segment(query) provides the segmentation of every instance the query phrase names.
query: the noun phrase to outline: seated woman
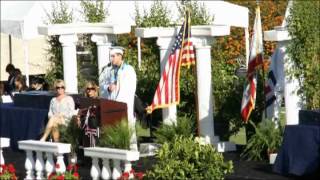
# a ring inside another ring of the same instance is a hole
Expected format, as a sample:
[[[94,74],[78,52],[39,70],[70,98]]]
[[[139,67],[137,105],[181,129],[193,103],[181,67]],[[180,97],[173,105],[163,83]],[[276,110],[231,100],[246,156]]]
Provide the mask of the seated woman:
[[[28,86],[27,88],[26,83],[24,77],[21,75],[17,75],[14,80],[14,82],[15,88],[13,93],[11,94],[23,92],[27,90]]]
[[[60,136],[58,128],[59,125],[63,125],[67,126],[69,123],[75,111],[75,104],[73,98],[70,96],[66,95],[65,90],[65,84],[63,80],[56,80],[54,84],[54,86],[56,90],[56,97],[52,98],[51,102],[50,103],[49,111],[48,115],[49,119],[44,133],[40,140],[41,141],[45,141],[49,135],[51,133],[52,133],[52,137],[54,142],[58,142]]]
[[[85,90],[85,94],[83,94],[87,97],[93,98],[97,98],[98,96],[98,87],[95,82],[91,81],[89,81],[86,83]]]
[[[98,107],[94,106],[90,106],[90,107],[80,110],[80,112],[76,119],[77,121],[78,127],[82,129],[81,141],[81,145],[85,147],[90,147],[95,146],[97,138],[98,138],[99,130],[98,125],[99,127],[99,118]],[[95,82],[91,81],[88,81],[85,86],[85,91],[84,96],[90,98],[94,98],[92,99],[98,98],[98,93],[99,89]]]

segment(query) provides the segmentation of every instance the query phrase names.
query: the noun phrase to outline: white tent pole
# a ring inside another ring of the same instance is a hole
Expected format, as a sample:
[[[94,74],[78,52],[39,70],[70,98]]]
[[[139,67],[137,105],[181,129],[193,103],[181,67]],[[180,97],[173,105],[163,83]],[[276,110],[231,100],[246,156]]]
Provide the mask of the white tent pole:
[[[24,37],[25,37],[24,34],[24,23],[22,23],[24,22],[20,23],[20,28],[22,40],[23,44],[25,65],[24,69],[25,68],[26,84],[28,87],[29,85],[29,58],[28,49],[28,45]]]
[[[27,40],[23,40],[23,45],[25,60],[25,72],[26,80],[26,84],[29,88],[29,58],[28,49],[28,45],[26,41]]]
[[[137,41],[138,55],[138,67],[140,71],[141,69],[141,38],[139,37],[137,37]]]
[[[250,55],[249,50],[250,52],[249,47],[250,49],[249,44],[249,31],[247,26],[245,29],[245,39],[246,53],[246,69],[248,69],[249,55],[249,53]]]

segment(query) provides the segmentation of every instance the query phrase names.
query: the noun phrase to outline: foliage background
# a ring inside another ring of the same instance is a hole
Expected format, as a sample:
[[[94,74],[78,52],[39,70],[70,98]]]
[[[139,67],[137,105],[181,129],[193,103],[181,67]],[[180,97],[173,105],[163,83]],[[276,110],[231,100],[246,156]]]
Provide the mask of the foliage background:
[[[47,41],[49,45],[49,47],[47,51],[51,65],[46,74],[45,77],[47,83],[52,86],[54,81],[57,79],[63,79],[63,73],[62,52],[62,47],[60,42],[59,41],[59,36],[48,36]],[[46,24],[60,24],[69,23],[73,22],[73,10],[69,8],[67,4],[62,1],[58,1],[60,2],[56,2],[53,6],[53,11],[51,12],[47,12],[47,20]]]
[[[319,16],[320,8],[320,1],[293,1],[293,6],[291,14],[289,17],[288,26],[288,30],[292,38],[292,39],[289,43],[288,49],[289,55],[295,67],[291,69],[290,73],[299,79],[301,87],[299,93],[303,98],[306,103],[308,109],[315,109],[320,108],[320,14]]]

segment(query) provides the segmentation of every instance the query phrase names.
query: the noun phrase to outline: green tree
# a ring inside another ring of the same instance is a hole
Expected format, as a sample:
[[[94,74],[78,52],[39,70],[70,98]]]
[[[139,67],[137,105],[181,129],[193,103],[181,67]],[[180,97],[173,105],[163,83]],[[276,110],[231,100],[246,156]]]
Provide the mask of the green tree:
[[[201,3],[195,0],[193,1],[189,0],[187,1],[183,1],[177,2],[177,6],[179,13],[180,19],[182,19],[183,18],[185,14],[185,10],[188,9],[190,12],[191,25],[207,25],[213,22],[214,18],[213,15],[212,17],[208,11],[208,10],[204,4],[205,3]]]
[[[55,79],[63,79],[63,64],[62,53],[62,49],[61,45],[59,41],[59,36],[48,36],[47,41],[49,45],[47,52],[49,56],[49,60],[51,64],[50,68],[47,71],[45,78],[48,84],[52,85]],[[64,1],[60,1],[53,4],[52,11],[50,12],[46,12],[47,16],[46,24],[58,24],[71,23],[73,20],[73,12],[71,8],[70,10],[68,6]]]
[[[80,3],[85,20],[87,22],[93,23],[98,22],[103,22],[106,18],[108,14],[108,11],[104,8],[104,4],[103,0],[99,0],[95,1],[89,0],[90,1],[81,0],[81,3]]]
[[[150,27],[154,26],[159,27],[166,27],[170,26],[170,10],[165,6],[161,0],[157,0],[155,1],[154,1],[150,8],[149,13],[145,8],[143,14],[143,16],[139,11],[139,9],[137,4],[135,4],[135,12],[136,14],[135,19],[137,27]]]
[[[308,109],[313,109],[320,108],[320,18],[319,14],[320,10],[320,1],[293,1],[293,7],[291,10],[291,14],[288,21],[288,30],[290,35],[293,39],[289,42],[288,51],[289,55],[294,65],[294,68],[291,68],[289,72],[300,80],[300,90],[299,92],[305,101]]]

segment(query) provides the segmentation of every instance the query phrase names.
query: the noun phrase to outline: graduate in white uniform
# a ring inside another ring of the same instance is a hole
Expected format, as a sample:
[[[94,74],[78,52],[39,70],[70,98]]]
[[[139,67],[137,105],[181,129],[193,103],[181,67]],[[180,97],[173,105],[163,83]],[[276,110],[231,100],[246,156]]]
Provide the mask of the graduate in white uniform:
[[[137,144],[135,128],[134,105],[134,99],[136,88],[136,83],[137,83],[135,70],[132,66],[124,62],[123,56],[124,52],[124,48],[116,46],[118,47],[112,47],[110,51],[111,61],[111,66],[106,69],[102,74],[102,79],[103,88],[101,96],[108,99],[120,102],[126,103],[127,105],[128,122],[130,127],[134,130],[134,134],[132,138],[130,148],[137,151]]]

